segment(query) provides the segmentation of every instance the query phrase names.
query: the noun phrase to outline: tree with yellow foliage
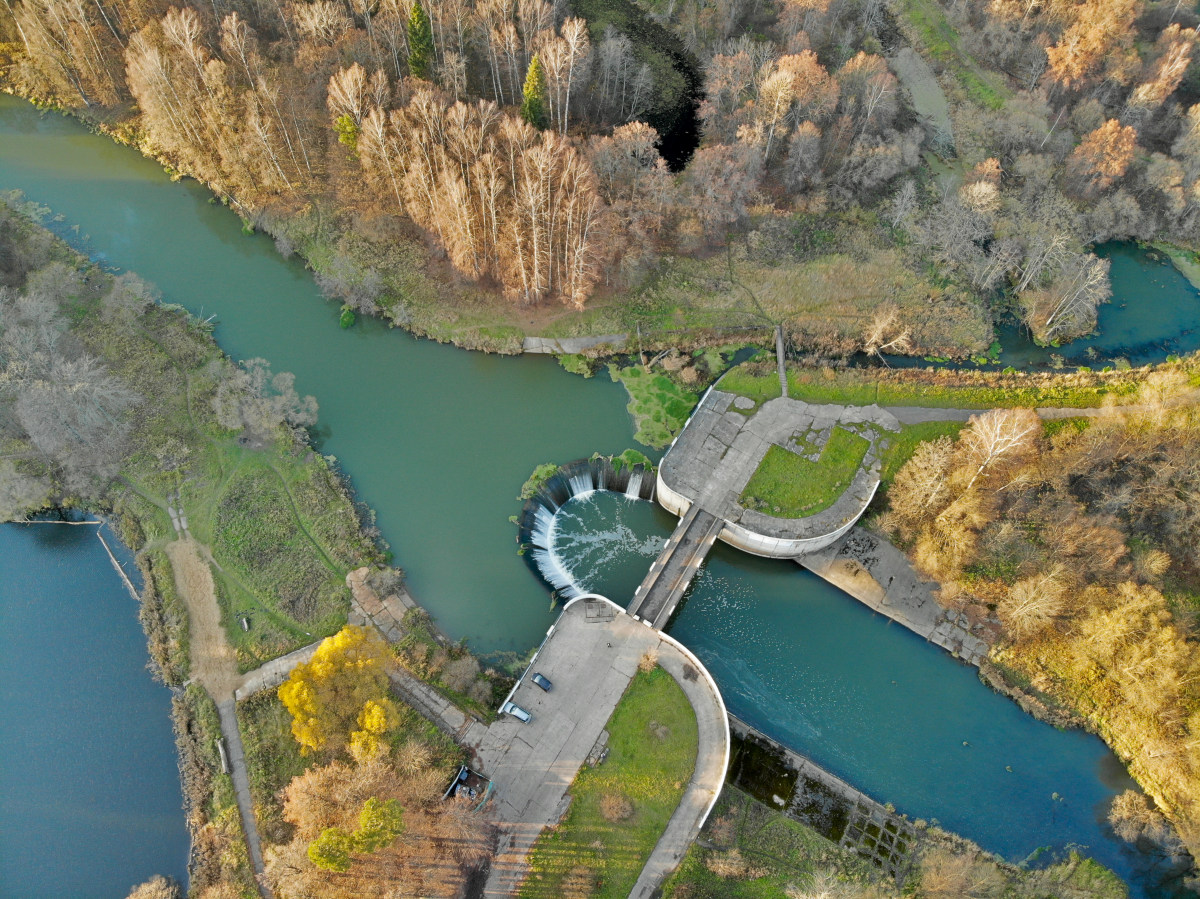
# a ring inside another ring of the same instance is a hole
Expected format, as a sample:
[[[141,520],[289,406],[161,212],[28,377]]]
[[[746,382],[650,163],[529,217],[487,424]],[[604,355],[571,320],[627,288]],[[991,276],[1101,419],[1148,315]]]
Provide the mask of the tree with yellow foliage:
[[[293,717],[292,732],[305,753],[316,751],[338,752],[349,742],[356,752],[368,756],[378,753],[380,738],[395,722],[395,709],[388,697],[388,681],[386,671],[387,648],[381,637],[373,631],[354,626],[348,626],[321,643],[310,662],[297,666],[279,690],[279,697]]]

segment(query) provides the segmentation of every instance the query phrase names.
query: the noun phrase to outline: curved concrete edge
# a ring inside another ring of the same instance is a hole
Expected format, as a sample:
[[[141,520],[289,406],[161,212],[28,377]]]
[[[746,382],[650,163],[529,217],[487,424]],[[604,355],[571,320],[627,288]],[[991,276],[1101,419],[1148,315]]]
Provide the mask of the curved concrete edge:
[[[660,632],[661,638],[681,652],[698,671],[705,680],[716,700],[724,730],[724,747],[722,755],[721,772],[719,783],[723,785],[728,772],[731,750],[731,731],[728,711],[718,687],[708,670],[692,651],[674,638],[664,632]],[[697,832],[705,824],[719,797],[722,788],[718,787],[705,808],[697,826]]]
[[[881,481],[877,478],[865,502],[845,523],[835,530],[817,537],[792,540],[769,537],[751,530],[740,524],[726,520],[718,538],[723,542],[747,553],[761,557],[786,560],[827,548],[846,535],[859,521],[877,494]],[[668,485],[664,479],[660,467],[657,474],[655,499],[664,509],[681,518],[688,512],[693,502]]]
[[[674,638],[643,621],[643,625],[655,632],[660,641],[678,653],[678,659],[660,657],[659,664],[673,677],[692,705],[697,718],[698,740],[696,765],[692,778],[666,828],[647,861],[630,895],[630,899],[650,897],[666,877],[676,869],[709,817],[721,793],[727,775],[731,753],[731,729],[728,711],[716,682],[706,667],[692,651]],[[714,703],[716,715],[710,707],[707,714],[697,694],[695,683],[684,675],[684,663],[693,667]],[[620,615],[627,615],[627,611],[615,602],[599,594],[586,594],[569,601],[563,608],[563,614],[578,601],[597,601],[607,603]],[[714,753],[712,746],[706,753],[705,746],[714,736],[720,744]],[[716,734],[704,733],[715,724]]]

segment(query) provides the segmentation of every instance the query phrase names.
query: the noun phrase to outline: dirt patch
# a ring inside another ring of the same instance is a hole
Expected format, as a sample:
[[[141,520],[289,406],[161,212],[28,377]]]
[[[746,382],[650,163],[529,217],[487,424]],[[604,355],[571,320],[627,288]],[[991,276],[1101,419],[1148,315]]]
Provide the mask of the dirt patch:
[[[188,608],[191,664],[190,677],[202,684],[215,702],[230,699],[241,680],[237,667],[236,654],[226,639],[209,563],[202,558],[197,544],[188,538],[168,544],[165,549],[173,569],[176,588]]]

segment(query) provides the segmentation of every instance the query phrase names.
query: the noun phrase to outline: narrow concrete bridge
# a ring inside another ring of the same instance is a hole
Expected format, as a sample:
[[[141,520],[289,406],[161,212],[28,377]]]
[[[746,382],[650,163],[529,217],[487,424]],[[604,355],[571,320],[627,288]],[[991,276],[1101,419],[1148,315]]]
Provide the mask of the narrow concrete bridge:
[[[629,614],[661,630],[667,623],[724,526],[724,521],[693,504],[684,515],[661,553],[651,567],[645,579],[635,592],[634,598],[628,608]]]

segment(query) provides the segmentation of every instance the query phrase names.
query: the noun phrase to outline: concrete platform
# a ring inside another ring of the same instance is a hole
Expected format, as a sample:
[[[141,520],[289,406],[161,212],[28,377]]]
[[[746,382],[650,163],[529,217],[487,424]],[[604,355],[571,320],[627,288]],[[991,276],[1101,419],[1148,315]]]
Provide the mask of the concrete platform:
[[[675,677],[696,711],[699,730],[699,751],[693,779],[639,882],[645,896],[674,868],[705,820],[724,782],[729,756],[729,731],[724,705],[710,675],[693,655],[669,637],[635,620],[607,600],[580,598],[569,604],[540,650],[530,673],[541,672],[555,684],[549,694],[527,681],[520,682],[511,700],[533,715],[528,725],[505,715],[486,729],[471,730],[466,737],[477,758],[476,767],[494,782],[493,816],[501,835],[484,895],[491,897],[513,896],[527,873],[527,855],[542,830],[559,822],[570,803],[566,792],[593,749],[636,670],[641,657],[649,648],[658,651],[660,665]],[[588,614],[597,603],[614,614]]]
[[[880,454],[888,437],[901,429],[896,416],[877,406],[858,407],[807,403],[785,397],[774,398],[755,408],[752,401],[712,388],[660,464],[657,499],[666,508],[681,517],[693,504],[727,523],[719,538],[747,552],[775,558],[789,558],[828,546],[853,526],[873,497],[880,480]],[[803,518],[782,518],[742,506],[740,497],[771,445],[802,455],[817,456],[835,426],[864,437],[870,444],[861,466],[844,492],[830,507]]]

